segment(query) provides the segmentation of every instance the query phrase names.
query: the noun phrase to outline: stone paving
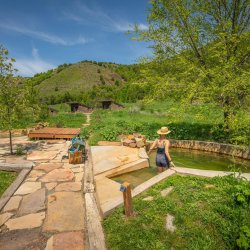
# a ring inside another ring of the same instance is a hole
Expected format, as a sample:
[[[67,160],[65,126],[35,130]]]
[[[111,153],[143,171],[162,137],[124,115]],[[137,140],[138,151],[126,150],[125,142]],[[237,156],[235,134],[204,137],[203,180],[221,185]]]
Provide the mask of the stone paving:
[[[0,249],[9,250],[27,250],[31,249],[36,250],[77,250],[84,250],[84,199],[82,189],[82,181],[84,173],[84,164],[73,165],[68,163],[68,159],[62,160],[63,156],[67,155],[68,143],[60,141],[53,144],[53,142],[43,144],[39,149],[35,150],[28,154],[27,159],[34,162],[36,166],[31,171],[22,184],[17,190],[2,210],[0,214]]]

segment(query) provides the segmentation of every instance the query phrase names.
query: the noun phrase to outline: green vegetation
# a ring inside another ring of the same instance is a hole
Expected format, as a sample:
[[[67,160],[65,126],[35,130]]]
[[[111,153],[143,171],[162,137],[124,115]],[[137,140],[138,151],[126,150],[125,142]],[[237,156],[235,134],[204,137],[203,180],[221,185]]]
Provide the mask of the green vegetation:
[[[42,99],[46,101],[50,104],[65,102],[71,100],[79,99],[81,95],[85,92],[91,90],[94,86],[103,85],[104,83],[108,85],[114,85],[113,80],[122,80],[122,78],[115,72],[116,64],[102,63],[100,65],[96,62],[83,61],[75,64],[67,64],[59,66],[56,70],[49,70],[48,72],[39,74],[33,77],[32,80],[36,86],[39,91],[39,94]],[[70,95],[67,101],[64,94]],[[56,92],[56,95],[50,93],[53,93]]]
[[[60,113],[58,114],[49,116],[45,121],[49,123],[49,126],[54,127],[64,127],[81,128],[82,126],[82,124],[86,123],[86,117],[84,114],[78,113]]]
[[[17,173],[15,172],[0,171],[0,197],[11,184],[15,179],[17,177]]]
[[[249,49],[250,25],[249,14],[249,0],[229,1],[224,1],[223,3],[219,0],[210,1],[194,0],[160,0],[158,1],[151,1],[151,7],[148,13],[148,19],[149,29],[140,31],[136,26],[139,41],[140,39],[153,42],[154,57],[148,65],[147,69],[143,74],[145,84],[151,83],[152,87],[150,93],[151,98],[158,98],[163,99],[175,95],[181,100],[215,103],[221,107],[223,111],[224,121],[223,119],[224,131],[230,131],[231,123],[235,122],[238,110],[244,110],[249,102],[249,93],[250,89],[249,80],[249,60],[250,56]]]
[[[125,250],[126,249],[148,249],[152,250],[169,249],[214,249],[249,249],[250,245],[249,228],[250,230],[250,209],[249,205],[250,191],[250,183],[243,180],[238,180],[230,176],[221,178],[219,177],[209,179],[190,176],[181,176],[175,175],[161,182],[139,196],[133,199],[134,217],[126,219],[123,213],[123,208],[116,209],[110,216],[105,219],[103,223],[105,230],[109,249]],[[167,213],[175,216],[174,224],[177,228],[175,232],[170,232],[165,229],[166,217]],[[237,201],[241,199],[234,186],[243,186],[246,191],[244,195],[244,203]],[[172,185],[175,189],[166,197],[161,196],[160,191]],[[145,201],[142,199],[148,196],[153,196],[153,201]]]
[[[9,58],[9,54],[7,49],[0,45],[0,126],[9,131],[10,145],[10,153],[13,154],[12,139],[12,132],[11,132],[15,125],[22,116],[23,112],[22,106],[24,102],[24,96],[22,90],[19,85],[18,79],[13,77],[15,71],[13,67],[14,59]]]
[[[142,133],[146,135],[148,139],[155,139],[157,136],[156,131],[162,126],[168,126],[172,133],[168,136],[173,139],[182,139],[201,140],[227,142],[238,144],[246,144],[250,143],[249,136],[249,115],[245,114],[241,114],[241,127],[237,126],[237,130],[230,135],[223,130],[223,112],[221,108],[215,105],[209,104],[197,104],[193,105],[191,104],[185,107],[181,107],[178,102],[168,101],[163,102],[155,102],[147,103],[139,102],[136,104],[130,104],[123,110],[98,110],[93,113],[91,119],[91,127],[83,129],[83,135],[87,136],[91,134],[90,143],[93,144],[100,140],[116,141],[119,134],[126,134],[136,132]],[[240,133],[240,138],[237,133]]]

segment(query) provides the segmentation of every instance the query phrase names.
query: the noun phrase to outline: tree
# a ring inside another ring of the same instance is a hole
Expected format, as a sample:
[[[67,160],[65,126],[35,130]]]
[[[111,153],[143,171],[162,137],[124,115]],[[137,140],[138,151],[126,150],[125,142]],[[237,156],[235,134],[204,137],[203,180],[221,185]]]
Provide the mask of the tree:
[[[28,79],[25,83],[25,106],[31,108],[32,112],[33,121],[35,120],[36,114],[39,114],[41,104],[40,103],[38,97],[38,91],[35,87],[35,83],[34,83],[33,79]]]
[[[22,112],[23,94],[22,90],[18,83],[17,79],[13,75],[15,71],[13,68],[14,59],[9,59],[8,54],[8,50],[1,45],[0,46],[0,125],[9,131],[10,147],[10,151],[13,155],[12,138],[12,130],[16,122],[20,117]]]
[[[178,79],[178,84],[186,85],[185,91],[183,97],[191,99],[197,98],[201,98],[207,101],[212,101],[218,104],[223,108],[224,114],[224,124],[227,129],[229,126],[229,121],[234,115],[237,109],[242,107],[246,98],[249,94],[249,68],[250,48],[249,44],[250,36],[249,26],[250,22],[250,0],[245,0],[151,0],[152,6],[148,15],[149,29],[140,31],[137,26],[135,30],[138,35],[137,39],[153,42],[153,47],[155,55],[155,60],[158,64],[168,60],[175,60],[175,66],[181,71],[174,77]]]

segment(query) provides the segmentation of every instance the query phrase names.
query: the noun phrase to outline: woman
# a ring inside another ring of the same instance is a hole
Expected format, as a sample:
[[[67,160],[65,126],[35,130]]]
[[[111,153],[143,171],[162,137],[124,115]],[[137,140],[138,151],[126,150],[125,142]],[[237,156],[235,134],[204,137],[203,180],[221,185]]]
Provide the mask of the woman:
[[[158,171],[159,173],[164,171],[171,166],[175,166],[174,165],[172,162],[169,152],[170,142],[166,139],[166,135],[170,133],[172,131],[169,131],[167,127],[162,127],[161,129],[156,132],[160,135],[160,138],[155,140],[150,149],[148,153],[149,155],[155,147],[157,147],[156,164],[158,168]]]

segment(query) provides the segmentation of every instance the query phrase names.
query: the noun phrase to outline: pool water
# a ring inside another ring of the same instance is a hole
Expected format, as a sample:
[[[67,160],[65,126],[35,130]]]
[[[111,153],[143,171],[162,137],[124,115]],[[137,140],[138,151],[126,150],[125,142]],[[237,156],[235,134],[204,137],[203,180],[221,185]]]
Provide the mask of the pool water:
[[[250,161],[232,157],[232,156],[217,154],[219,153],[214,153],[202,151],[185,149],[175,148],[171,148],[170,153],[172,159],[176,167],[182,167],[189,168],[206,170],[229,171],[239,171],[243,173],[250,173]],[[155,161],[156,152],[152,152],[150,156],[150,167],[120,175],[112,178],[112,180],[122,183],[126,181],[132,184],[132,187],[136,187],[157,174],[157,170],[156,166]]]

